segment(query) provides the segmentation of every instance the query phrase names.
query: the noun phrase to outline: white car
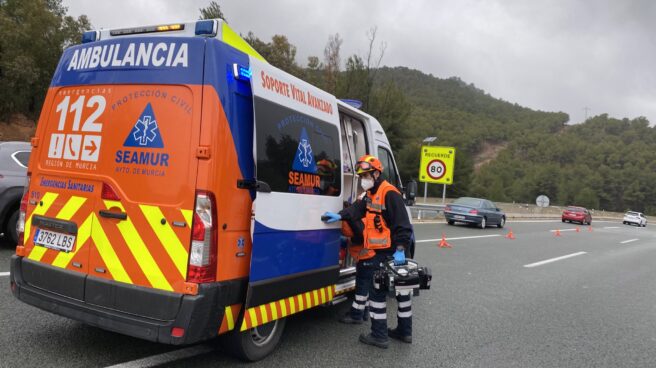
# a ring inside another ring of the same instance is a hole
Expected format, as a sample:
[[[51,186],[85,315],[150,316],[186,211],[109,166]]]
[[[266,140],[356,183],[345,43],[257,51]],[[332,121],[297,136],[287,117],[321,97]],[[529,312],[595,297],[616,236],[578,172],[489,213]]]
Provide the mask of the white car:
[[[630,211],[624,215],[623,222],[623,224],[629,224],[627,225],[634,224],[643,227],[645,227],[647,223],[647,219],[643,213]]]

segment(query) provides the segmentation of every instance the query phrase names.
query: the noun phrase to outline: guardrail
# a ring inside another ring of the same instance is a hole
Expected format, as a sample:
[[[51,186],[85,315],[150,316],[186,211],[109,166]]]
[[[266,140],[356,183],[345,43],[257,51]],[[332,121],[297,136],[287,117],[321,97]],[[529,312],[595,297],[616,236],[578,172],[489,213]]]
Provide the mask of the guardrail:
[[[420,203],[416,203],[410,207],[412,217],[420,220],[424,217],[429,213],[435,213],[435,217],[440,216],[438,215],[443,214],[445,205],[436,205]]]

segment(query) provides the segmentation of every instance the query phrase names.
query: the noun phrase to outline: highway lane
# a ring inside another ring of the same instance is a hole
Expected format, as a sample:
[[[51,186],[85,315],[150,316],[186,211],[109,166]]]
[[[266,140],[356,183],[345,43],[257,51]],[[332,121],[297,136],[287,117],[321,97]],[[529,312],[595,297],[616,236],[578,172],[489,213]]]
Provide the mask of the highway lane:
[[[270,358],[250,366],[270,366],[275,361],[291,367],[320,366],[360,366],[383,365],[465,367],[639,367],[656,365],[656,355],[653,348],[656,338],[656,290],[652,285],[656,277],[656,227],[639,228],[594,221],[592,233],[582,226],[577,233],[574,225],[557,222],[509,222],[505,229],[479,229],[461,226],[451,226],[441,223],[415,224],[416,239],[439,239],[443,231],[453,248],[437,248],[437,241],[421,242],[417,244],[416,258],[433,269],[433,289],[414,299],[415,328],[413,345],[406,345],[394,341],[386,352],[357,343],[358,334],[367,330],[369,326],[344,326],[335,321],[349,305],[315,309],[289,318],[283,341]],[[0,289],[0,321],[3,331],[0,335],[0,365],[104,367],[124,363],[128,366],[143,366],[157,361],[167,367],[200,366],[243,366],[240,362],[221,351],[211,342],[186,349],[150,343],[97,329],[40,311],[15,301],[7,286]],[[0,272],[7,272],[11,249],[1,248],[0,253]],[[584,251],[580,255],[528,268],[523,266]],[[515,232],[516,240],[505,239],[509,227]],[[561,229],[561,236],[557,238],[551,230]],[[395,324],[394,313],[389,313],[391,326]],[[0,283],[7,285],[8,277],[0,277]],[[482,234],[499,236],[481,238]]]

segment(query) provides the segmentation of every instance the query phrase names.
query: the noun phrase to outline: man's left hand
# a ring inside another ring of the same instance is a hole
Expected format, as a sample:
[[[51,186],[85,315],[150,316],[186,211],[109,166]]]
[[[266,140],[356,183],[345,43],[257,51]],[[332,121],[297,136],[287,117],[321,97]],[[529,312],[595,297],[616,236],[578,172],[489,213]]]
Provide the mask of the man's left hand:
[[[397,266],[406,264],[405,251],[402,249],[398,249],[397,247],[397,251],[393,254],[394,261],[394,265]]]

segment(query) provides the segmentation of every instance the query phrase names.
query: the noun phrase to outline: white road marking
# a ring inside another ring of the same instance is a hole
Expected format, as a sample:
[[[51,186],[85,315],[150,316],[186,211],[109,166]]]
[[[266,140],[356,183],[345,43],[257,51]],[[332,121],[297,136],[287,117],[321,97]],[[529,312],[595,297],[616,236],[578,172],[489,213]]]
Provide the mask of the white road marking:
[[[107,367],[105,368],[140,368],[153,367],[184,359],[214,351],[215,349],[207,345],[200,345],[187,348],[180,349],[165,353],[144,358]]]
[[[620,242],[620,244],[625,244],[629,243],[640,240],[636,238],[637,239],[632,239]]]
[[[10,272],[0,272],[0,277],[5,276],[9,276],[10,274]]]
[[[484,235],[478,236],[460,237],[456,237],[446,238],[446,240],[457,240],[470,239],[483,238],[498,237],[502,235],[496,234],[494,235]],[[441,238],[436,238],[438,239],[417,240],[416,243],[429,242],[434,242],[442,240]]]
[[[550,259],[530,264],[524,265],[524,267],[529,268],[535,267],[550,263],[569,258],[585,254],[587,254],[587,252],[581,251],[583,252],[579,252],[563,256]]]
[[[610,227],[602,227],[605,229],[616,229],[621,228],[616,226],[612,226]]]
[[[557,230],[550,230],[550,232],[555,232],[559,230],[560,232],[571,231],[576,231],[576,229],[559,229]]]

